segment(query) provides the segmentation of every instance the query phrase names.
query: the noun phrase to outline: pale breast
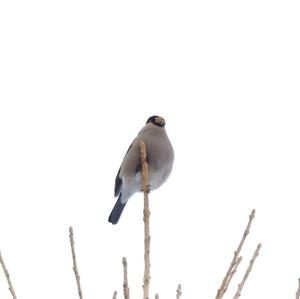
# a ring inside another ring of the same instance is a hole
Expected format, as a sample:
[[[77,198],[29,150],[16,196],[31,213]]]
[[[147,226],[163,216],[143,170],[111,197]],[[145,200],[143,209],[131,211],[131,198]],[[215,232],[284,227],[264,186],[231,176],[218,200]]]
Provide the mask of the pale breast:
[[[121,171],[121,175],[130,184],[134,184],[137,191],[142,189],[141,172],[140,145],[140,141],[144,141],[146,143],[147,153],[147,160],[149,163],[149,181],[148,183],[152,190],[159,188],[167,179],[171,173],[174,157],[173,149],[164,128],[152,128],[149,130],[143,129],[134,141],[122,164]]]

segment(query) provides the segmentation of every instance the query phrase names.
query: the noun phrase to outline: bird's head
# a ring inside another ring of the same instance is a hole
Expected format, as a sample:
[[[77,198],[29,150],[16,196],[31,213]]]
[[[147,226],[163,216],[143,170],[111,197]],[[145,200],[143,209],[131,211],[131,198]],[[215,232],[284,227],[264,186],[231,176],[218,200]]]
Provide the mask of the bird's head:
[[[155,125],[160,127],[164,127],[166,122],[165,122],[164,118],[163,118],[159,116],[154,115],[154,116],[149,117],[146,123],[146,124],[151,123]]]

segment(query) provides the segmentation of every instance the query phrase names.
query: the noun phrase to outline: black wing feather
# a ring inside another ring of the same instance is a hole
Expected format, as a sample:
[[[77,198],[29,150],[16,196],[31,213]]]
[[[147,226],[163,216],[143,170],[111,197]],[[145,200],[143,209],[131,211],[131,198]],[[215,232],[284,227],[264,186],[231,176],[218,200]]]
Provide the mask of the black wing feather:
[[[114,194],[116,198],[120,193],[122,184],[122,180],[120,176],[119,177],[120,169],[121,169],[120,167],[117,175],[115,179],[115,185]]]
[[[120,167],[118,171],[117,175],[115,179],[115,185],[114,194],[116,198],[120,193],[122,184],[122,178],[119,176],[121,167]],[[132,145],[133,144],[131,144],[126,153],[125,156],[125,158],[127,154],[130,149],[131,149]]]

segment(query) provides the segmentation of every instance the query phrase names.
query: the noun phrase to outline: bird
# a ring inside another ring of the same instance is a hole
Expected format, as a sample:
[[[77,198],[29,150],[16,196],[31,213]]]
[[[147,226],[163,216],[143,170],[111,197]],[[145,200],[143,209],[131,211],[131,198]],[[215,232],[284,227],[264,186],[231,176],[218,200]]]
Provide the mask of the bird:
[[[108,221],[113,224],[117,224],[124,209],[130,197],[142,190],[142,169],[140,149],[140,142],[145,141],[147,151],[148,173],[148,179],[149,191],[152,191],[160,187],[168,178],[172,169],[174,158],[174,150],[166,132],[165,126],[166,122],[162,116],[153,115],[147,119],[145,126],[140,130],[136,138],[134,139],[126,153],[115,179],[115,184],[114,195],[118,198],[109,216]]]

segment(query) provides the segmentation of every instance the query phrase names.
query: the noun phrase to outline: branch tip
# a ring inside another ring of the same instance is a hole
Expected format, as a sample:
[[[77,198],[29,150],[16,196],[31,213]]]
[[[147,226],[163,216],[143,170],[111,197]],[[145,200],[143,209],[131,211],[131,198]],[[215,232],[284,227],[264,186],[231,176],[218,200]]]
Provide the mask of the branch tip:
[[[182,294],[181,288],[181,284],[179,284],[177,288],[176,295],[176,299],[180,299],[180,298]]]
[[[298,287],[296,293],[296,299],[299,299],[300,297],[300,278],[298,278]]]
[[[69,235],[71,248],[73,265],[73,269],[76,281],[78,292],[79,298],[82,299],[83,299],[82,289],[81,288],[79,270],[78,272],[76,257],[75,246],[75,242],[74,240],[73,229],[71,225],[69,228]]]
[[[8,269],[7,269],[2,256],[1,251],[0,252],[0,263],[4,272],[9,288],[9,290],[13,298],[13,299],[17,299],[16,293],[15,293],[10,277],[10,273],[9,275]]]
[[[238,299],[241,295],[242,290],[249,275],[252,269],[256,259],[258,257],[260,249],[261,249],[261,243],[259,243],[256,248],[248,266],[241,282],[238,286],[237,290],[233,298],[234,299]]]
[[[232,278],[235,273],[238,266],[241,261],[242,260],[238,261],[242,248],[247,237],[250,232],[250,228],[253,220],[255,216],[255,209],[253,209],[250,214],[248,222],[243,234],[242,238],[237,248],[234,252],[234,255],[229,267],[223,280],[217,292],[215,299],[221,299],[224,295]]]
[[[123,270],[124,275],[123,282],[123,289],[124,297],[125,299],[129,299],[130,298],[129,293],[128,278],[127,261],[126,257],[124,257],[122,258]]]

